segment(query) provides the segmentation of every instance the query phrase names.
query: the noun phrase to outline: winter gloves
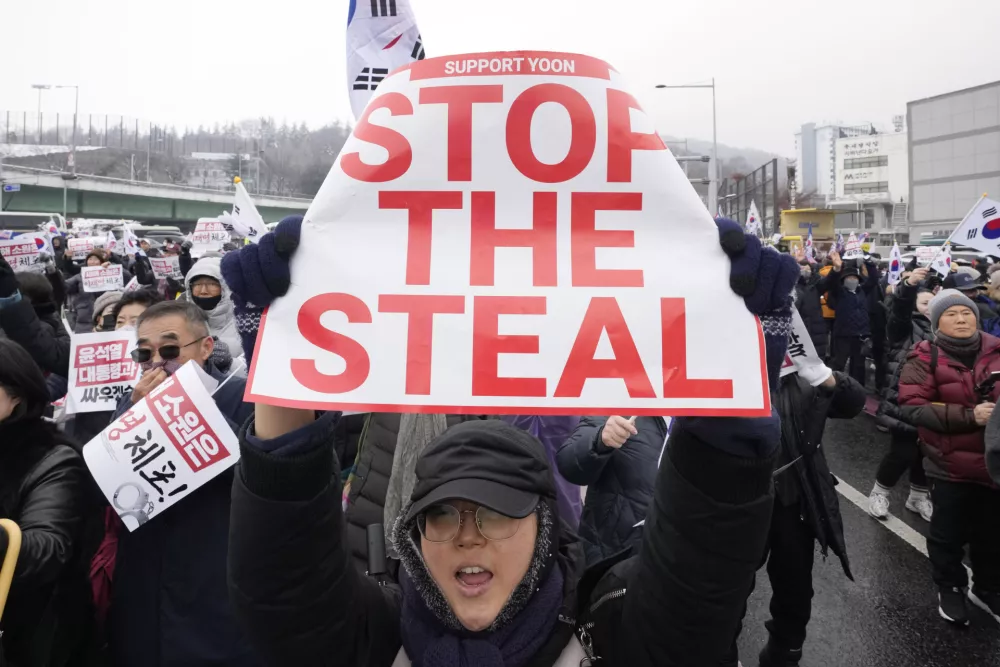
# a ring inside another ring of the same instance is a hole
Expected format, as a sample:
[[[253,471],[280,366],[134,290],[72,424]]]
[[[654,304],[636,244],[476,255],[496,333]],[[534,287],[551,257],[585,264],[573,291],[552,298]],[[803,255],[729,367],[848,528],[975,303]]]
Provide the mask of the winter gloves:
[[[222,258],[221,267],[224,280],[231,290],[236,314],[236,328],[239,333],[248,366],[252,358],[262,311],[277,298],[287,293],[290,283],[290,259],[298,247],[303,217],[296,215],[284,218],[271,233],[264,235],[258,244],[249,244],[236,251],[228,253]]]
[[[743,297],[747,309],[759,317],[764,332],[769,384],[772,391],[776,389],[791,327],[792,292],[799,276],[799,267],[791,256],[778,253],[773,248],[763,247],[756,236],[745,234],[741,225],[733,220],[719,218],[715,221],[719,231],[720,244],[731,260],[730,285],[734,292]]]

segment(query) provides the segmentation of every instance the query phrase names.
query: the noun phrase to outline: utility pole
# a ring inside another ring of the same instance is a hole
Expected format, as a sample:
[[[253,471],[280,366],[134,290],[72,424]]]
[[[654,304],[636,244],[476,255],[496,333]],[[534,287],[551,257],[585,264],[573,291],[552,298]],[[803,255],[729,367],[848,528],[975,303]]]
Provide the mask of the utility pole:
[[[718,208],[719,165],[718,164],[717,141],[716,102],[716,91],[715,78],[713,77],[710,84],[667,85],[658,83],[654,88],[661,89],[712,89],[712,106],[713,144],[709,167],[709,177],[708,206],[710,213],[714,215]]]

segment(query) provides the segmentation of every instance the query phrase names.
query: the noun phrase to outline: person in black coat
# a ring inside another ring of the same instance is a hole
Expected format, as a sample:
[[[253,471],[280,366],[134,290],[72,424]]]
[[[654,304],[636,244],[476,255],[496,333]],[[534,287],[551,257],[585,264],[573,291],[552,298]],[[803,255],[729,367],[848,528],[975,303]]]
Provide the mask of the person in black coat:
[[[885,371],[884,390],[877,415],[879,423],[888,429],[891,437],[890,450],[883,458],[878,468],[875,483],[869,497],[869,513],[877,519],[886,519],[889,513],[889,494],[905,471],[909,470],[910,491],[905,506],[909,510],[919,514],[928,522],[932,517],[933,508],[929,493],[929,485],[923,465],[923,455],[919,446],[916,427],[905,420],[898,404],[898,389],[900,373],[908,354],[920,341],[933,339],[933,331],[927,315],[929,303],[933,296],[932,291],[920,287],[930,271],[926,268],[917,268],[905,274],[889,301],[889,313],[887,327],[888,360]]]
[[[822,292],[818,288],[822,278],[815,269],[820,268],[811,264],[804,259],[799,261],[800,271],[800,277],[795,288],[795,305],[804,323],[820,359],[825,359],[827,355],[830,332],[829,326],[823,316],[821,301]]]
[[[772,591],[770,606],[771,618],[765,624],[770,637],[759,657],[759,667],[795,667],[799,664],[811,614],[812,572],[816,543],[825,557],[830,549],[838,556],[846,576],[853,580],[846,548],[843,525],[834,479],[825,458],[821,442],[827,418],[851,419],[862,411],[866,396],[864,388],[846,374],[832,372],[824,365],[787,375],[781,379],[774,401],[781,420],[781,445],[775,477],[776,500],[772,517],[765,560]]]
[[[15,341],[25,348],[42,371],[66,377],[68,373],[71,341],[69,335],[59,318],[53,299],[51,283],[44,276],[34,273],[15,274],[4,258],[0,255],[0,333]]]
[[[80,655],[89,638],[92,614],[88,576],[89,561],[96,543],[99,514],[86,466],[75,448],[42,416],[50,400],[41,371],[23,348],[10,340],[0,339],[0,518],[11,519],[22,531],[21,547],[3,619],[2,654],[10,664],[20,667],[61,667]]]
[[[638,555],[582,573],[582,555],[570,529],[556,519],[555,483],[542,445],[528,433],[498,420],[471,421],[449,429],[424,451],[416,466],[417,482],[393,534],[403,562],[397,583],[390,577],[366,577],[351,566],[344,530],[337,459],[330,444],[339,415],[258,404],[241,440],[241,458],[234,481],[229,554],[230,595],[240,621],[268,665],[343,665],[355,667],[404,667],[411,664],[548,667],[578,666],[599,657],[606,666],[714,665],[728,647],[761,556],[771,509],[771,470],[780,435],[776,417],[761,419],[684,418],[676,420],[659,472]],[[764,317],[769,376],[775,383],[784,352],[796,267],[792,258],[761,249],[759,239],[745,236],[738,222],[721,221],[719,234],[732,261],[731,283],[741,288],[747,304]],[[237,296],[237,317],[246,317],[246,301],[265,306],[288,289],[263,272],[290,254],[280,223],[271,244],[264,243],[223,267]]]
[[[110,653],[114,665],[158,667],[182,667],[190,665],[211,665],[219,667],[250,667],[260,664],[246,637],[238,629],[229,604],[226,585],[226,555],[233,474],[230,469],[203,485],[175,506],[133,532],[120,528],[108,624]],[[113,418],[119,417],[185,363],[194,360],[219,382],[226,379],[210,361],[214,347],[204,312],[192,303],[168,300],[148,307],[137,321],[138,349],[151,351],[149,361],[142,364],[143,374],[131,396],[124,396]],[[212,395],[215,403],[236,433],[252,412],[252,405],[244,403],[245,378],[234,375]],[[179,357],[169,361],[160,357],[160,350],[167,345],[180,345]]]
[[[829,253],[833,268],[819,284],[818,289],[820,293],[829,292],[836,305],[836,312],[832,334],[832,352],[831,367],[835,370],[843,370],[849,361],[848,374],[864,387],[865,381],[865,359],[862,351],[864,341],[872,335],[868,304],[868,295],[878,283],[878,271],[874,264],[865,265],[859,269],[854,261],[845,264],[835,249]]]
[[[625,549],[642,533],[634,528],[644,519],[655,488],[657,466],[669,431],[663,417],[638,417],[633,420],[618,416],[606,417],[584,416],[557,454],[558,471],[568,482],[588,487],[579,532],[585,550],[587,566],[592,565]]]

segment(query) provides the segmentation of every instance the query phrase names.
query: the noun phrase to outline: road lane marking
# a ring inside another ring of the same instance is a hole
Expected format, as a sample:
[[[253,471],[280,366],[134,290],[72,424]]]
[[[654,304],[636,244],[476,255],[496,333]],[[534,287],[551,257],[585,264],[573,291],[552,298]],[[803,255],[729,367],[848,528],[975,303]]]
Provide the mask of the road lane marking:
[[[863,511],[865,515],[888,529],[929,559],[926,540],[924,536],[899,519],[891,513],[883,520],[872,517],[868,510],[868,496],[863,494],[854,488],[841,478],[834,475],[838,482],[836,489],[842,496]],[[967,564],[963,563],[969,576],[970,586],[972,579],[972,570]]]
[[[871,519],[878,522],[909,544],[926,557],[928,556],[926,538],[908,525],[890,513],[885,520],[874,519],[868,511],[869,497],[854,488],[841,478],[835,476],[838,481],[836,488],[841,495],[859,508]]]

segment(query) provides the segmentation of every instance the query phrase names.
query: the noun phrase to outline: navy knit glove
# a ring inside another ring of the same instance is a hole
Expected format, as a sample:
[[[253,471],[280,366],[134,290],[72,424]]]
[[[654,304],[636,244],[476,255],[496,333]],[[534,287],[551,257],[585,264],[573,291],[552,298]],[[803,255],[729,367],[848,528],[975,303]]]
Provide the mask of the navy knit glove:
[[[730,285],[734,292],[743,298],[747,309],[759,317],[764,333],[769,385],[773,393],[776,389],[791,327],[792,292],[800,274],[796,261],[790,256],[779,253],[772,248],[764,247],[756,236],[746,234],[741,225],[733,220],[718,218],[716,222],[720,237],[720,244],[731,260]]]
[[[290,285],[290,260],[299,244],[303,216],[294,215],[284,218],[277,226],[274,231],[263,236],[258,244],[249,244],[236,251],[228,253],[222,258],[221,267],[224,280],[231,290],[235,309],[235,320],[248,366],[251,362],[262,312],[277,298],[287,293]]]

